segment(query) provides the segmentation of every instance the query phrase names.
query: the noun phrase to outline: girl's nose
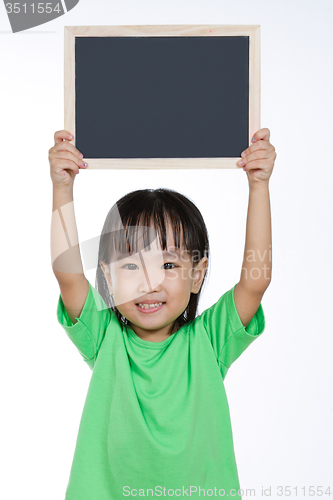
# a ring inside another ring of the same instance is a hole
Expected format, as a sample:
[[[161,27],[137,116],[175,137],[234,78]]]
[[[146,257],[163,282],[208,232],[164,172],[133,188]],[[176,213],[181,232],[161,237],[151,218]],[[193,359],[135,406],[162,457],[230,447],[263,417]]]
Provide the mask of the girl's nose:
[[[162,269],[157,270],[153,270],[148,268],[144,268],[141,276],[141,280],[139,288],[139,293],[146,293],[156,291],[160,291],[162,286],[163,281],[165,276],[165,271]]]

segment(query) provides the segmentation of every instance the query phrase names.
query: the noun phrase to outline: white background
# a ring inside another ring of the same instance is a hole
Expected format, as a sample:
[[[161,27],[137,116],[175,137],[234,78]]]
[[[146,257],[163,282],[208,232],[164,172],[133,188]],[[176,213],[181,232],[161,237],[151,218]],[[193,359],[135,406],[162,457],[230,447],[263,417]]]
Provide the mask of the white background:
[[[59,287],[51,269],[50,248],[50,225],[52,209],[52,185],[49,173],[48,150],[53,144],[54,131],[64,129],[64,25],[210,24],[261,25],[261,127],[268,127],[278,155],[270,182],[273,243],[273,279],[262,301],[266,319],[266,330],[229,369],[225,382],[229,403],[241,488],[256,488],[255,498],[262,498],[261,487],[271,488],[271,498],[278,498],[277,486],[289,487],[298,498],[310,498],[309,486],[333,489],[332,426],[332,221],[332,76],[332,6],[331,1],[188,0],[93,1],[82,0],[73,10],[56,20],[24,32],[12,34],[3,3],[0,5],[1,193],[1,273],[2,289],[1,438],[3,458],[1,496],[6,499],[64,500],[79,424],[91,372],[56,320]],[[108,209],[123,195],[135,189],[166,187],[178,190],[193,200],[203,214],[210,234],[211,268],[200,304],[199,313],[210,306],[239,280],[244,248],[248,195],[248,181],[244,170],[225,170],[131,171],[109,170],[81,171],[75,180],[74,199],[79,236],[82,241],[100,234]],[[90,283],[95,284],[94,271],[86,273]]]

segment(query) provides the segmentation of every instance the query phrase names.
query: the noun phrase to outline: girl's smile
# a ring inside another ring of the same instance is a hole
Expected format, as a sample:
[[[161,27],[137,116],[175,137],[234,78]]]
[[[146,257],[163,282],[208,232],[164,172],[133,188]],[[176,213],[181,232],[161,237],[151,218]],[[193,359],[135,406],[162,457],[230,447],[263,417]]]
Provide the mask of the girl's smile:
[[[160,310],[163,306],[166,303],[160,302],[162,303],[142,303],[136,304],[140,311],[141,312],[145,314],[149,314]]]

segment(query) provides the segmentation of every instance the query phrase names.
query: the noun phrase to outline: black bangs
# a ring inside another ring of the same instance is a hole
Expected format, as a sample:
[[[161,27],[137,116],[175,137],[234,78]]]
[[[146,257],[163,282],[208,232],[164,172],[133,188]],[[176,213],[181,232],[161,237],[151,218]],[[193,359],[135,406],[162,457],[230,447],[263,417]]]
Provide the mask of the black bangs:
[[[100,240],[97,271],[96,276],[96,288],[108,306],[115,311],[119,320],[127,324],[126,319],[122,317],[114,305],[105,277],[100,265],[102,261],[109,264],[125,257],[143,250],[149,250],[152,245],[157,243],[159,237],[158,246],[165,251],[168,243],[174,248],[185,250],[190,254],[194,265],[204,257],[209,257],[209,243],[207,231],[202,215],[193,202],[178,192],[168,189],[159,188],[134,191],[124,196],[112,207],[107,216],[103,227]],[[191,294],[190,302],[180,318],[175,321],[179,327],[195,317],[200,292],[196,294]],[[167,242],[167,233],[171,229],[173,241]]]
[[[188,225],[191,219],[188,215],[185,210],[180,210],[166,200],[156,198],[153,191],[149,190],[133,192],[126,196],[126,200],[122,199],[112,208],[109,214],[109,220],[108,229],[110,232],[102,234],[102,238],[108,240],[113,261],[143,250],[150,250],[152,244],[157,242],[157,237],[159,240],[159,244],[162,250],[167,250],[167,226],[172,228],[173,243],[170,244],[178,249],[183,248],[191,254],[195,248],[194,235],[189,239],[189,233],[193,232],[193,228],[189,228]],[[140,192],[140,204],[136,199]]]

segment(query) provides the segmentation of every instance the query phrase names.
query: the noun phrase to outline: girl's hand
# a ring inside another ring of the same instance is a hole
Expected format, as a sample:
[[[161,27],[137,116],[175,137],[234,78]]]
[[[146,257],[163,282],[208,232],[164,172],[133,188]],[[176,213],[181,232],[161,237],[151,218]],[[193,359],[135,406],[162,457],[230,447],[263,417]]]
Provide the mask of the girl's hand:
[[[67,188],[73,186],[75,175],[79,173],[79,168],[86,168],[87,164],[82,161],[83,156],[78,149],[67,141],[72,141],[73,137],[67,130],[56,131],[54,135],[55,144],[49,151],[50,174],[54,187]]]
[[[242,166],[244,170],[247,174],[250,186],[256,185],[268,182],[273,170],[275,160],[277,156],[274,146],[269,141],[270,135],[270,131],[268,128],[264,128],[257,131],[254,135],[252,139],[253,144],[243,151],[241,155],[242,159],[237,162],[237,165]]]

